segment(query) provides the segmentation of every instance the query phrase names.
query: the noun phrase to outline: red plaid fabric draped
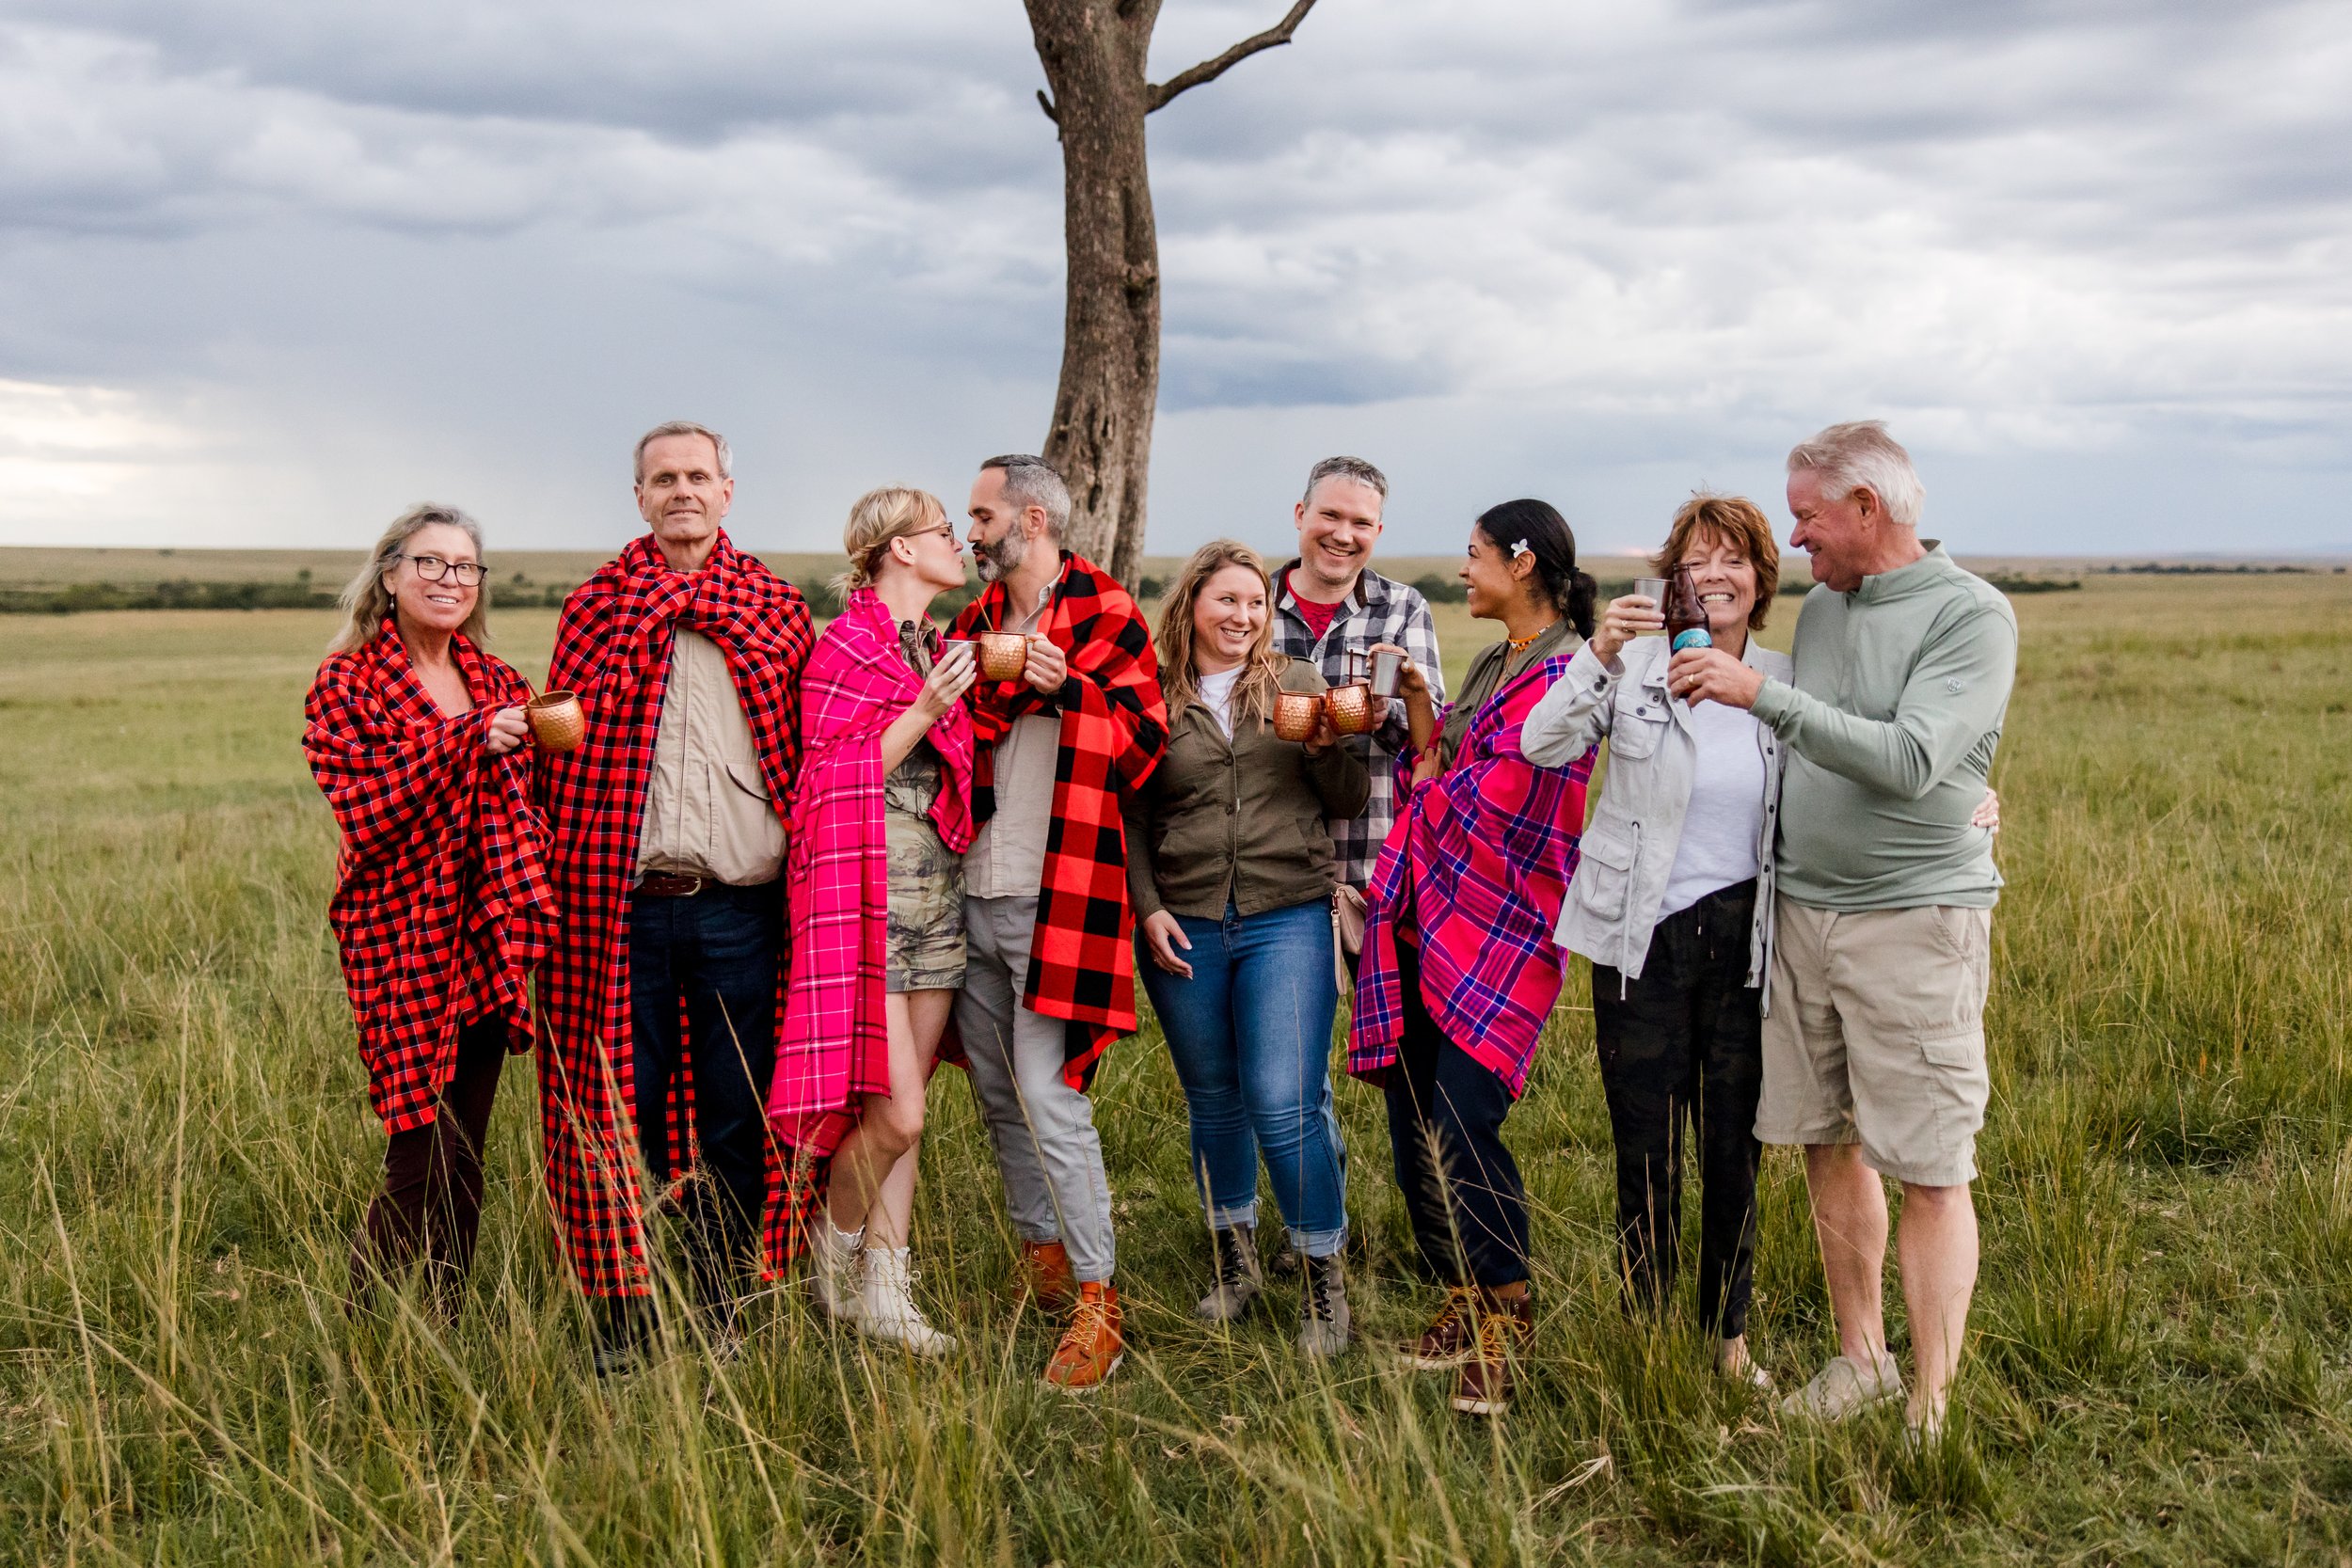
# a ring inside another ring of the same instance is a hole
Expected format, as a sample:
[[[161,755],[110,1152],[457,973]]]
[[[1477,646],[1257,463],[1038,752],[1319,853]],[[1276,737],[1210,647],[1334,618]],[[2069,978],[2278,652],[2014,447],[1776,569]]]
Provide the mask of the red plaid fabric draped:
[[[768,1110],[780,1133],[803,1156],[828,1156],[850,1126],[857,1096],[890,1089],[884,997],[888,887],[882,734],[916,699],[923,683],[901,656],[897,625],[871,589],[859,589],[820,638],[801,681],[803,754],[789,841],[788,877],[793,960]],[[931,727],[928,737],[941,760],[941,786],[930,812],[947,848],[960,854],[970,846],[974,831],[970,802],[975,744],[969,713],[960,703]]]
[[[1538,1039],[1557,1000],[1565,956],[1551,937],[1578,856],[1591,757],[1559,768],[1537,768],[1520,751],[1521,729],[1536,702],[1571,661],[1565,656],[1547,658],[1504,684],[1472,720],[1449,771],[1417,787],[1408,784],[1414,754],[1398,757],[1400,813],[1374,875],[1350,1033],[1348,1070],[1375,1082],[1396,1061],[1403,1002],[1396,961],[1396,927],[1407,923],[1419,936],[1422,999],[1446,1037],[1497,1075],[1515,1098],[1522,1092]]]
[[[342,832],[330,910],[374,1110],[389,1134],[429,1123],[453,1069],[460,1025],[492,1012],[503,1021],[516,1052],[531,1043],[531,1011],[522,976],[546,950],[554,927],[554,899],[545,867],[548,831],[528,788],[532,760],[527,749],[494,757],[483,749],[488,723],[498,710],[528,700],[528,687],[513,670],[459,636],[451,646],[475,707],[455,719],[444,716],[416,675],[398,632],[389,623],[372,643],[325,660],[307,697],[304,752]]]
[[[984,816],[993,807],[991,749],[1018,717],[1059,712],[1060,750],[1032,954],[1022,1000],[1034,1012],[1071,1021],[1063,1077],[1082,1090],[1109,1043],[1136,1028],[1131,910],[1127,898],[1120,793],[1138,790],[1156,768],[1167,746],[1168,723],[1149,628],[1132,599],[1107,573],[1066,550],[1051,605],[1039,628],[1067,657],[1070,676],[1056,696],[1044,698],[1022,681],[977,683],[970,699],[980,749],[975,807]],[[992,584],[957,617],[953,630],[959,637],[1004,627],[1009,618],[1007,589],[1001,581]]]
[[[755,560],[736,550],[723,532],[703,569],[688,575],[670,570],[650,536],[637,540],[566,599],[558,628],[548,687],[578,692],[588,713],[588,735],[579,751],[542,762],[543,793],[555,843],[552,865],[566,921],[544,969],[542,997],[547,1046],[540,1058],[545,1160],[559,1228],[581,1288],[591,1295],[637,1294],[648,1289],[636,1162],[627,912],[675,632],[681,625],[710,638],[724,655],[774,802],[789,802],[799,757],[794,714],[797,677],[813,642],[810,616],[799,593]],[[770,1194],[779,1191],[782,1162],[771,1160]],[[691,1100],[691,1065],[679,1095]]]

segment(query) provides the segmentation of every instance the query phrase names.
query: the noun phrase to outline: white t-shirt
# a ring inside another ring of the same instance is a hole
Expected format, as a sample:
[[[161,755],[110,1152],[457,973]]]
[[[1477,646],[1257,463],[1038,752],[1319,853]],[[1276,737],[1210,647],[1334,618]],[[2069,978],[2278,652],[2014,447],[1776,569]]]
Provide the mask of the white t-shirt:
[[[1759,876],[1757,849],[1764,818],[1765,766],[1761,751],[1758,722],[1748,710],[1715,702],[1700,702],[1689,707],[1697,752],[1689,808],[1660,911],[1661,919],[1685,909],[1712,893]]]
[[[1199,700],[1208,706],[1230,742],[1233,735],[1232,705],[1232,694],[1242,668],[1237,667],[1218,673],[1200,675],[1197,685]]]

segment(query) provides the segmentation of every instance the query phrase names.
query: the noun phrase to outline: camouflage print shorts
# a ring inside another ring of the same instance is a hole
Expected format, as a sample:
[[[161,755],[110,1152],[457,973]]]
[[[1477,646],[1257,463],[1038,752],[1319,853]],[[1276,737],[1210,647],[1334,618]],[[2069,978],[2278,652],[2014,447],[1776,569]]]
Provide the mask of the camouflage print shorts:
[[[947,849],[930,817],[893,809],[884,811],[888,845],[887,992],[899,993],[929,990],[960,990],[963,983],[966,959],[962,858]]]

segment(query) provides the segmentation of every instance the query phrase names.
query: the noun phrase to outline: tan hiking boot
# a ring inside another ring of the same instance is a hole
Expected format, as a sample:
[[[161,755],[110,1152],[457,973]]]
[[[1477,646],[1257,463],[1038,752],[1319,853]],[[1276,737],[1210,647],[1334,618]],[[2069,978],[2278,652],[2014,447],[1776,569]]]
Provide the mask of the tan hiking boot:
[[[1057,1239],[1045,1243],[1023,1241],[1016,1285],[1019,1296],[1047,1311],[1067,1310],[1077,1300],[1078,1289],[1065,1245]]]
[[[1215,1269],[1212,1289],[1194,1308],[1194,1316],[1202,1321],[1216,1323],[1233,1323],[1245,1314],[1263,1287],[1252,1226],[1213,1227],[1212,1236]]]
[[[1515,1389],[1517,1358],[1532,1344],[1534,1317],[1533,1292],[1507,1299],[1482,1291],[1477,1306],[1477,1336],[1472,1354],[1461,1363],[1451,1405],[1458,1413],[1481,1417],[1499,1416],[1508,1409]]]
[[[1399,1346],[1399,1354],[1411,1367],[1425,1370],[1451,1370],[1459,1366],[1470,1354],[1476,1338],[1472,1321],[1478,1298],[1475,1290],[1465,1285],[1450,1288],[1445,1304],[1418,1337]]]
[[[1117,1290],[1104,1282],[1080,1282],[1072,1320],[1048,1361],[1042,1378],[1047,1385],[1066,1392],[1088,1392],[1106,1381],[1124,1359],[1120,1307]]]
[[[1301,1355],[1311,1360],[1328,1358],[1345,1353],[1350,1340],[1352,1323],[1342,1259],[1336,1253],[1328,1258],[1305,1258],[1299,1330],[1296,1343]]]

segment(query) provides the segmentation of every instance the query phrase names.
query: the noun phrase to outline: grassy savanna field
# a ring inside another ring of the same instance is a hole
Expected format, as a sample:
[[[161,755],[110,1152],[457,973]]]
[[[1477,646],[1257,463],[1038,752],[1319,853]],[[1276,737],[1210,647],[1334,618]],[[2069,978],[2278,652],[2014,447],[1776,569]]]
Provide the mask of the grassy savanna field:
[[[1230,1333],[1193,1323],[1207,1251],[1185,1170],[1183,1101],[1152,1031],[1113,1052],[1096,1091],[1118,1211],[1134,1350],[1113,1386],[1081,1402],[1036,1386],[1051,1327],[1006,1305],[1010,1242],[965,1085],[950,1071],[935,1086],[917,1230],[921,1295],[963,1345],[945,1365],[915,1364],[822,1327],[796,1293],[764,1304],[748,1355],[716,1370],[688,1341],[636,1376],[599,1386],[541,1209],[531,1064],[513,1061],[494,1126],[491,1195],[469,1306],[447,1335],[401,1304],[354,1324],[342,1313],[345,1246],[381,1158],[324,916],[334,832],[296,750],[301,695],[332,618],[306,611],[0,618],[0,1557],[11,1561],[492,1562],[2341,1562],[2352,1549],[2352,579],[2095,578],[2081,592],[2020,597],[2025,662],[2000,760],[2008,894],[1995,919],[1992,1115],[1979,1152],[1985,1264],[1954,1441],[1912,1458],[1890,1412],[1828,1432],[1790,1424],[1710,1376],[1685,1307],[1658,1330],[1623,1319],[1612,1270],[1610,1149],[1580,968],[1509,1133],[1533,1185],[1543,1323],[1530,1380],[1507,1420],[1473,1426],[1446,1413],[1443,1380],[1400,1371],[1373,1347],[1422,1315],[1375,1095],[1344,1084],[1361,1346],[1324,1370],[1295,1361],[1288,1295]],[[1755,1344],[1787,1387],[1834,1349],[1795,1157],[1776,1149],[1765,1161]],[[500,645],[536,676],[553,620],[537,610],[500,619]],[[1455,673],[1481,637],[1452,607],[1441,628]]]

